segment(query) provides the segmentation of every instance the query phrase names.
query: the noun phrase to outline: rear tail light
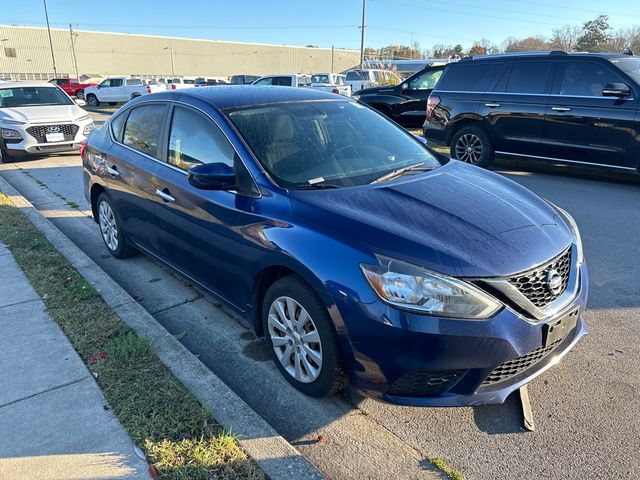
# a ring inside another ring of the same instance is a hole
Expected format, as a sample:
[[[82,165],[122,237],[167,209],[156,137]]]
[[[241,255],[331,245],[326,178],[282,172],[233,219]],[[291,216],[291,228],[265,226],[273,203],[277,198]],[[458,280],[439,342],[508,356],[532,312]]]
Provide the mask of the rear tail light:
[[[430,118],[432,114],[434,109],[439,105],[440,101],[440,97],[434,95],[430,95],[427,100],[426,115],[427,118]]]
[[[176,86],[175,84],[171,84],[171,88],[172,90],[176,90]]]
[[[340,94],[339,89],[335,88],[333,90],[332,88],[332,93],[336,94]]]
[[[86,141],[82,141],[80,145],[80,155],[83,160],[84,160],[85,155],[87,146],[87,142]]]

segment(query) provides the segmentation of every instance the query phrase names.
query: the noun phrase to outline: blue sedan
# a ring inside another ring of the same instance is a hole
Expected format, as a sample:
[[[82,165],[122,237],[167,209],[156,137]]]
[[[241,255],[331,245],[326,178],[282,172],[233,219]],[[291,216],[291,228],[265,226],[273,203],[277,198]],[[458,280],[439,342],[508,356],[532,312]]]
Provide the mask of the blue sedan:
[[[426,406],[453,406],[502,403],[509,394],[558,362],[588,332],[582,317],[586,304],[588,278],[578,228],[570,215],[515,183],[493,173],[446,158],[428,149],[423,142],[376,112],[348,98],[307,88],[221,86],[214,89],[190,89],[143,96],[128,103],[92,134],[82,152],[85,190],[108,252],[121,259],[140,251],[159,259],[236,310],[265,340],[281,373],[296,388],[311,396],[324,396],[349,384],[365,395],[393,403]]]

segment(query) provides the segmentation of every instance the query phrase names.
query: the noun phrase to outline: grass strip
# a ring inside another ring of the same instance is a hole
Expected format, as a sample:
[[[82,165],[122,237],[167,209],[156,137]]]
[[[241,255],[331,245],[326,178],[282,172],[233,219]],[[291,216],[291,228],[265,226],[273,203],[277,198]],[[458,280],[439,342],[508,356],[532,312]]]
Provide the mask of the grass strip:
[[[428,459],[432,465],[442,472],[447,475],[447,477],[453,480],[463,480],[464,478],[461,472],[447,465],[445,461],[441,458],[437,457],[432,457]]]
[[[49,314],[59,325],[95,377],[108,402],[107,408],[111,408],[136,443],[146,454],[148,459],[156,468],[160,479],[223,480],[265,479],[264,474],[244,453],[233,436],[220,427],[208,412],[156,357],[146,339],[138,337],[111,309],[95,290],[10,201],[6,195],[0,192],[0,241],[7,245],[20,267],[45,304]]]

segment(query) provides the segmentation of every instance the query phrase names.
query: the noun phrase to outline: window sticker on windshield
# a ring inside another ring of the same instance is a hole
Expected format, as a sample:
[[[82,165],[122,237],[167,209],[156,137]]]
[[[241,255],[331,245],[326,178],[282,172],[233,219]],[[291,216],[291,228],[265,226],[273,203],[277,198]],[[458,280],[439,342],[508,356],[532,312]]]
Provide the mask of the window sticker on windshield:
[[[317,177],[319,178],[315,178],[308,180],[308,184],[312,185],[315,184],[320,183],[325,181],[326,180],[322,177]]]
[[[13,90],[11,89],[2,89],[4,90],[0,90],[0,98],[14,97],[13,96]]]

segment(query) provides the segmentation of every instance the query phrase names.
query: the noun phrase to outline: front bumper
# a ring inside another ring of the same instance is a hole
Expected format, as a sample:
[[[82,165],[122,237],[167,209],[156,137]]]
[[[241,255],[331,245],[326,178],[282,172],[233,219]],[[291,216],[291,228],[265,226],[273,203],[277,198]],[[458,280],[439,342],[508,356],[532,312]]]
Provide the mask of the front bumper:
[[[368,304],[337,304],[348,333],[352,355],[345,355],[349,378],[353,386],[367,396],[391,403],[415,406],[465,406],[503,403],[508,395],[556,364],[588,332],[582,314],[586,306],[588,278],[586,266],[582,265],[579,270],[580,284],[575,298],[552,316],[539,322],[526,319],[507,306],[492,318],[484,320],[461,320],[425,316],[394,309],[379,301]],[[577,317],[575,327],[550,348],[544,349],[545,325],[565,317],[574,311]],[[412,382],[424,382],[412,391],[406,386]],[[496,372],[504,372],[508,371],[495,382]]]
[[[84,132],[93,128],[93,122],[90,118],[89,120],[60,122],[50,122],[34,124],[22,124],[18,125],[12,124],[0,124],[0,128],[15,131],[20,135],[21,139],[0,139],[9,154],[14,156],[29,155],[44,155],[52,153],[58,153],[78,150],[87,137]],[[77,131],[73,134],[64,134],[64,140],[58,141],[47,142],[46,137],[35,132],[49,126],[64,127],[74,125]]]

